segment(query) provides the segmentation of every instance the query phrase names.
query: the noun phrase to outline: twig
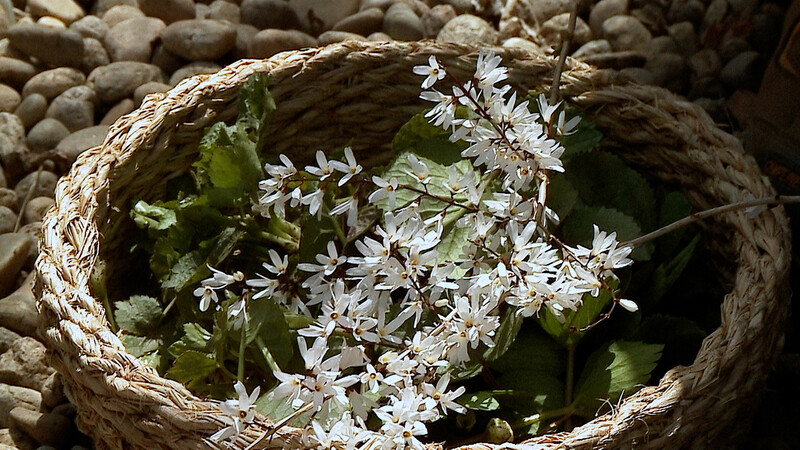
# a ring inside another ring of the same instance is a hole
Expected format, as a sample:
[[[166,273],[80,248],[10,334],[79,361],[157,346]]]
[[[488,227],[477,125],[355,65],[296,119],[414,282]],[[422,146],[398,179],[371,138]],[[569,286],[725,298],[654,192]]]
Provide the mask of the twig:
[[[560,80],[564,65],[569,52],[570,45],[576,28],[578,6],[579,6],[581,0],[574,0],[571,8],[568,29],[561,46],[560,56],[554,71],[553,83],[551,88],[549,101],[550,105],[555,105],[559,98],[559,88]]]
[[[263,433],[252,443],[244,450],[252,450],[255,446],[259,444],[272,435],[289,422],[309,411],[314,406],[314,402],[309,402],[301,408],[296,411],[275,424],[274,426],[267,430]]]
[[[776,197],[748,200],[729,204],[698,212],[644,235],[620,244],[624,246],[636,247],[653,240],[675,230],[718,214],[753,207],[768,205],[778,205],[796,203],[800,203],[800,196],[776,196]]]

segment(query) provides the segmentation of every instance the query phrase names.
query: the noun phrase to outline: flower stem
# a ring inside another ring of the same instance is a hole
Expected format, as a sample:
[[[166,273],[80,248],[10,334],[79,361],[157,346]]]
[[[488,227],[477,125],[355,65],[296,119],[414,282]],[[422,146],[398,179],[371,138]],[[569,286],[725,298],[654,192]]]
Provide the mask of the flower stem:
[[[237,373],[237,381],[243,381],[244,375],[244,368],[246,344],[246,338],[247,326],[244,324],[242,324],[241,329],[241,334],[239,350],[239,355]]]
[[[774,197],[749,200],[729,204],[698,212],[644,235],[620,244],[623,246],[637,247],[649,242],[670,232],[718,214],[753,207],[768,205],[778,205],[796,203],[800,203],[800,196],[776,196]]]
[[[517,422],[513,428],[519,428],[529,426],[539,422],[543,422],[556,417],[566,416],[574,413],[575,409],[571,404],[562,408],[543,412],[539,414],[535,414],[524,418]]]
[[[571,41],[575,31],[577,16],[577,10],[581,0],[574,0],[571,7],[567,33],[561,45],[561,50],[557,64],[554,70],[553,81],[550,93],[549,103],[552,105],[556,104],[560,96],[559,89],[560,80],[564,65],[569,52]]]

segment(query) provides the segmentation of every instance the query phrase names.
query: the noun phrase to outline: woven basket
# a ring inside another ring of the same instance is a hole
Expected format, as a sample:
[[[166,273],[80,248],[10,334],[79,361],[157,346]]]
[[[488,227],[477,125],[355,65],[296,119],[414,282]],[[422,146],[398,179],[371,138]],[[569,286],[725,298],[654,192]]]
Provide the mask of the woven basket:
[[[213,448],[208,436],[224,425],[216,402],[200,399],[129,354],[110,329],[102,302],[92,291],[91,277],[99,260],[106,262],[109,293],[126,274],[132,225],[127,213],[134,195],[151,201],[164,194],[166,180],[189,171],[204,127],[216,121],[236,119],[239,87],[255,71],[269,74],[278,109],[272,120],[268,149],[302,160],[317,150],[350,144],[361,160],[373,164],[386,161],[392,136],[403,123],[426,106],[418,97],[420,78],[410,70],[434,54],[449,68],[464,75],[473,73],[477,53],[474,49],[433,43],[345,43],[324,48],[279,54],[265,61],[240,61],[215,74],[187,79],[167,93],[147,97],[140,109],[113,124],[103,146],[86,152],[56,187],[56,206],[45,219],[41,253],[36,265],[41,332],[78,412],[78,426],[96,440],[97,448]],[[777,206],[750,220],[740,211],[708,220],[716,264],[729,289],[721,308],[721,326],[706,338],[693,366],[672,368],[656,386],[643,388],[609,413],[569,432],[535,438],[527,443],[538,448],[641,448],[716,447],[743,432],[773,360],[782,347],[782,324],[788,313],[789,230],[783,208]],[[615,84],[611,75],[571,60],[564,73],[561,88],[604,131],[604,146],[660,181],[682,189],[698,210],[749,198],[773,196],[775,192],[735,138],[719,130],[701,109],[659,88]],[[549,86],[554,60],[513,49],[497,49],[510,71],[510,82],[518,90]],[[280,448],[300,446],[299,430],[284,426],[260,445]],[[236,443],[243,449],[271,427],[267,418],[260,417]],[[494,448],[498,446],[478,444],[473,448]]]

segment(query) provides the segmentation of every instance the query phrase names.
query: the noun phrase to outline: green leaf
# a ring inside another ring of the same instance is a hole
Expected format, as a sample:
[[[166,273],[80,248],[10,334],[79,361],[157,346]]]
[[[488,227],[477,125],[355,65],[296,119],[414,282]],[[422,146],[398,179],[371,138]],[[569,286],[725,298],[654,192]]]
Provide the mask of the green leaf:
[[[133,295],[129,300],[123,301],[119,301],[115,303],[115,318],[119,327],[133,334],[144,335],[154,330],[158,325],[161,319],[163,310],[159,301],[152,297],[140,295]]]
[[[266,134],[267,126],[272,115],[276,109],[275,101],[268,89],[269,83],[269,78],[266,74],[260,73],[255,73],[247,79],[240,89],[239,116],[237,121],[237,125],[246,132],[251,141],[258,143],[257,150],[262,148],[263,139]]]
[[[171,355],[177,357],[188,350],[200,351],[204,353],[210,351],[210,342],[213,335],[197,323],[185,323],[183,326],[184,334],[181,339],[173,343],[168,350]]]
[[[556,173],[550,174],[550,182],[548,188],[547,206],[554,210],[562,221],[569,216],[573,209],[578,203],[578,198],[579,194],[564,174]]]
[[[227,126],[221,122],[217,122],[206,130],[199,147],[201,158],[193,165],[198,168],[198,173],[203,180],[208,180],[209,185],[204,187],[204,191],[211,205],[220,207],[243,206],[249,203],[249,196],[257,192],[258,183],[263,176],[261,164],[255,150],[255,144],[247,136],[244,130]]]
[[[605,345],[590,355],[582,372],[576,387],[575,404],[578,408],[578,414],[587,417],[593,417],[598,408],[607,400],[613,404],[618,402],[621,396],[631,395],[647,382],[661,355],[663,345],[624,341],[615,341]]]
[[[692,205],[681,192],[670,192],[665,195],[660,207],[658,228],[664,227],[674,222],[690,215],[692,211]],[[685,227],[673,231],[659,238],[658,243],[659,252],[662,257],[673,254],[687,230]]]
[[[467,408],[472,410],[485,411],[491,411],[499,409],[500,405],[499,401],[495,397],[497,391],[479,391],[481,392],[467,393],[456,399],[457,402]]]
[[[185,254],[171,267],[169,276],[162,283],[162,288],[180,291],[186,287],[190,287],[199,282],[211,273],[207,266],[218,267],[233,251],[242,237],[243,232],[232,227],[227,227],[216,236],[200,243],[199,249]]]
[[[430,159],[421,156],[417,158],[428,167],[430,180],[427,185],[427,192],[437,197],[450,199],[451,192],[444,186],[449,180],[449,167],[438,163]],[[399,184],[423,189],[423,185],[418,180],[412,176],[413,171],[408,159],[409,151],[398,155],[392,163],[381,176],[388,181],[395,177]],[[420,193],[407,189],[398,189],[396,193],[396,208],[389,208],[388,198],[380,200],[375,204],[384,212],[403,207],[420,197]],[[420,212],[424,219],[441,211],[450,204],[430,198],[426,198],[421,202]],[[454,164],[459,178],[464,174],[474,170],[470,160],[463,159]],[[463,195],[459,195],[455,198],[458,202],[467,200]]]
[[[567,348],[574,347],[584,336],[585,332],[580,330],[595,322],[601,313],[611,301],[613,295],[607,290],[602,290],[598,297],[594,297],[587,293],[583,297],[583,301],[576,311],[569,310],[564,313],[565,320],[562,323],[556,316],[545,309],[539,313],[539,322],[544,330],[549,334],[560,344]]]
[[[673,258],[669,262],[660,264],[653,273],[649,291],[644,300],[649,308],[653,308],[661,301],[664,296],[680,277],[691,260],[702,236],[698,234]]]
[[[565,136],[561,136],[557,138],[565,149],[562,160],[567,161],[572,158],[591,151],[598,147],[603,137],[602,133],[598,129],[594,122],[583,116],[579,124],[574,133]],[[580,112],[574,108],[567,106],[566,111],[567,121],[579,114]],[[535,99],[531,102],[536,105]]]
[[[491,368],[501,373],[500,377],[506,377],[506,373],[519,370],[532,374],[524,381],[531,381],[535,382],[535,378],[540,374],[556,377],[562,374],[566,365],[566,356],[564,350],[550,337],[537,327],[533,326],[525,326],[518,334],[506,352],[500,357],[489,364]],[[496,339],[496,345],[500,340],[500,336],[503,331],[502,323]],[[522,388],[517,385],[517,389]]]
[[[249,318],[247,334],[248,342],[258,339],[265,344],[277,364],[284,368],[292,357],[294,341],[291,336],[287,322],[280,307],[273,301],[266,298],[251,301],[248,305]]]
[[[659,362],[660,367],[673,367],[677,365],[690,365],[695,358],[707,334],[697,323],[687,318],[668,315],[656,314],[644,319],[635,335],[635,339],[649,343],[664,344],[663,356]]]
[[[503,357],[515,341],[522,325],[523,319],[520,315],[516,314],[516,308],[508,308],[502,315],[500,325],[495,334],[494,339],[494,346],[487,349],[484,353],[483,360],[490,363]]]
[[[458,262],[466,260],[466,258],[463,254],[463,249],[465,245],[469,244],[469,238],[472,230],[470,226],[459,226],[456,219],[462,216],[467,211],[460,207],[451,207],[445,220],[447,223],[444,228],[441,241],[437,244],[436,249],[438,253],[434,261],[436,263],[442,263],[447,261]]]
[[[392,148],[395,154],[410,152],[445,166],[461,161],[461,153],[468,145],[462,141],[454,143],[450,141],[450,132],[440,127],[435,126],[427,121],[422,112],[413,117],[399,129],[392,142]]]
[[[162,231],[167,229],[176,223],[176,215],[174,209],[169,207],[156,204],[151,205],[143,200],[139,200],[131,210],[130,215],[139,228]]]
[[[597,225],[601,230],[609,233],[616,232],[618,241],[623,242],[641,236],[641,228],[633,217],[618,210],[604,207],[578,207],[561,223],[561,231],[565,241],[571,245],[582,245],[588,248],[592,247],[592,241],[594,236],[593,225]],[[631,256],[635,260],[644,261],[650,259],[653,251],[653,244],[649,243],[634,249]]]
[[[196,351],[189,350],[177,357],[171,368],[167,371],[166,376],[187,385],[189,387],[194,384],[198,384],[202,382],[219,368],[217,361],[212,357],[204,353]]]
[[[610,153],[598,151],[578,155],[565,165],[565,176],[578,192],[580,201],[589,206],[604,207],[618,210],[635,219],[641,230],[646,231],[654,229],[657,217],[655,195],[649,183],[635,170],[626,165],[619,157]]]
[[[158,351],[162,343],[161,339],[139,336],[128,334],[122,334],[119,336],[126,350],[134,356],[138,358]]]
[[[282,398],[274,398],[271,391],[262,395],[255,403],[255,409],[275,422],[282,420],[296,412],[291,405],[291,403]],[[289,426],[304,428],[310,423],[314,411],[310,411],[299,416],[288,422]]]

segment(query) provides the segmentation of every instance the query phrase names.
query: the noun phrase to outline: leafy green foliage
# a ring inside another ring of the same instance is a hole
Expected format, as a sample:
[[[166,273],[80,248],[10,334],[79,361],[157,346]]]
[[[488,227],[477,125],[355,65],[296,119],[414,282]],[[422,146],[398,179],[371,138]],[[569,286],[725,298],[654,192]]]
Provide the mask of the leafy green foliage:
[[[171,368],[167,371],[166,376],[180,382],[185,384],[190,387],[200,384],[204,384],[205,379],[219,368],[217,361],[212,357],[204,353],[192,350],[189,350],[182,353],[174,362]]]
[[[662,314],[655,314],[644,319],[634,337],[635,339],[654,344],[663,344],[664,348],[662,357],[659,362],[659,366],[665,369],[680,365],[686,365],[691,364],[700,348],[703,340],[707,334],[697,323],[688,318]]]
[[[461,151],[468,147],[463,141],[451,142],[449,132],[428,122],[423,113],[419,113],[413,117],[404,125],[398,131],[392,142],[392,150],[398,155],[409,152],[414,153],[419,156],[445,166],[453,164],[461,160]]]
[[[600,229],[609,233],[616,232],[617,240],[623,242],[641,236],[642,232],[640,227],[633,217],[615,209],[604,207],[577,207],[563,220],[561,227],[563,238],[574,245],[579,244],[591,249],[594,234],[592,225],[597,225]],[[648,244],[635,248],[630,257],[642,261],[652,258],[653,246]]]
[[[566,348],[575,347],[584,335],[586,331],[580,331],[597,320],[600,314],[610,302],[612,298],[612,294],[607,290],[601,290],[598,297],[594,297],[589,294],[584,295],[582,304],[576,311],[566,311],[564,314],[564,322],[560,321],[555,315],[544,309],[540,314],[539,322],[543,329],[555,339],[558,343]]]
[[[653,307],[658,304],[666,293],[676,282],[682,274],[690,261],[702,236],[698,234],[676,255],[670,260],[664,263],[659,264],[652,275],[652,280],[647,301],[648,306]]]
[[[287,322],[279,306],[269,299],[258,299],[249,303],[250,318],[248,325],[247,336],[250,341],[258,339],[260,343],[266,346],[277,364],[282,367],[286,367],[293,354],[293,340],[290,334]]]
[[[615,404],[622,394],[629,395],[638,390],[640,386],[648,381],[663,349],[663,345],[647,344],[641,342],[615,341],[602,347],[590,355],[587,361],[576,387],[575,404],[578,408],[577,413],[585,417],[593,417],[598,408],[607,400]]]
[[[500,405],[499,401],[494,397],[499,393],[494,391],[479,391],[481,392],[467,393],[458,398],[457,402],[469,409],[480,411],[493,411],[499,409]]]
[[[597,128],[596,124],[585,117],[582,117],[580,122],[574,133],[559,137],[558,141],[563,145],[566,150],[562,156],[562,160],[567,161],[577,156],[591,151],[598,147],[603,137],[601,132]],[[578,113],[571,108],[567,108],[567,113],[568,121]]]
[[[135,334],[144,335],[151,332],[158,326],[162,316],[163,309],[159,301],[152,297],[141,295],[130,296],[130,300],[115,302],[115,317],[118,325],[128,331]]]

